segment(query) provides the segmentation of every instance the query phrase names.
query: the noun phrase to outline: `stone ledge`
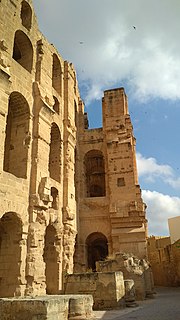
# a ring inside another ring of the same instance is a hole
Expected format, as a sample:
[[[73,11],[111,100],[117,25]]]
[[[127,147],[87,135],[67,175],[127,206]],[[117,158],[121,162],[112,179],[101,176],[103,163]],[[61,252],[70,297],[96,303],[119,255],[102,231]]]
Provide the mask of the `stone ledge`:
[[[83,319],[90,319],[92,315],[92,311],[93,299],[91,295],[54,295],[50,296],[29,297],[11,298],[0,298],[0,320],[11,320],[13,319],[20,320],[67,320],[73,317],[79,316]]]

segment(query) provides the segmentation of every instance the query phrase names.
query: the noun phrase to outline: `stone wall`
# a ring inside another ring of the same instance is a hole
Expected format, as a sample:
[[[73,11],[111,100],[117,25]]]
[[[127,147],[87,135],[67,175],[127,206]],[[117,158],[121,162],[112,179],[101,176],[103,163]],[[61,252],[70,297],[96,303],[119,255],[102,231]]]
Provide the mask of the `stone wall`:
[[[145,206],[142,199],[137,177],[135,143],[127,102],[127,98],[123,88],[105,91],[103,99],[103,127],[98,129],[88,129],[88,120],[79,92],[75,69],[72,63],[63,60],[61,55],[39,30],[32,0],[1,0],[0,5],[0,171],[0,297],[54,294],[63,292],[63,274],[78,271],[83,272],[89,268],[94,269],[96,261],[118,251],[133,252],[142,258],[146,256],[146,225]]]
[[[93,317],[93,313],[92,309],[93,301],[92,296],[84,295],[80,295],[72,296],[68,295],[60,296],[56,296],[52,295],[52,296],[29,298],[4,298],[0,300],[0,320],[10,320],[14,319],[19,320],[64,320],[70,320],[75,318],[87,319],[87,320]]]
[[[93,308],[97,310],[101,310],[121,308],[125,306],[125,302],[124,298],[125,296],[125,292],[124,281],[122,272],[106,272],[100,273],[99,272],[95,273],[75,274],[70,275],[66,275],[65,280],[65,294],[92,294],[94,302]]]
[[[115,255],[113,259],[111,257],[107,260],[103,261],[99,261],[96,263],[96,267],[98,272],[116,271],[121,271],[125,280],[132,279],[134,282],[135,294],[136,300],[144,300],[145,298],[152,297],[153,292],[154,290],[154,286],[151,268],[149,266],[148,262],[144,259],[139,260],[139,259],[131,254],[121,253]]]
[[[75,239],[77,232],[77,218],[75,192],[75,151],[77,143],[77,122],[80,98],[75,70],[71,62],[64,61],[53,45],[49,43],[39,30],[31,0],[19,0],[15,1],[3,0],[0,4],[0,133],[0,271],[0,296],[4,297],[20,295],[29,295],[56,294],[62,291],[62,272],[73,272],[73,259]],[[83,106],[81,102],[81,110],[83,113]]]
[[[166,286],[180,286],[180,240],[176,241],[175,243],[171,245],[169,237],[157,237],[153,236],[148,239],[148,256],[152,269],[154,280],[155,285]]]
[[[81,134],[79,138],[79,162],[82,168],[77,173],[79,197],[79,230],[77,238],[75,260],[75,272],[83,272],[89,269],[95,270],[95,262],[104,258],[108,255],[114,254],[120,250],[124,252],[132,252],[140,258],[146,258],[147,254],[146,241],[147,231],[146,227],[145,206],[142,200],[140,188],[138,184],[135,148],[135,143],[130,116],[128,112],[127,98],[123,88],[104,91],[104,96],[102,100],[102,109],[103,127],[98,129],[89,129],[83,130],[80,126]]]

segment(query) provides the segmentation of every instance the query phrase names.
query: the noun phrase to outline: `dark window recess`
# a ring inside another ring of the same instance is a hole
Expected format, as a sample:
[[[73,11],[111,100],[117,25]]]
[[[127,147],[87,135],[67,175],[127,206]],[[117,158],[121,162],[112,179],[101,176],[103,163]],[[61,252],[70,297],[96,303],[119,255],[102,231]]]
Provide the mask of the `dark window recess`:
[[[15,34],[14,40],[13,53],[13,59],[17,62],[24,68],[29,72],[31,72],[33,64],[33,48],[31,42],[24,32],[20,30],[17,30]]]
[[[22,94],[18,92],[12,92],[9,98],[9,102],[7,119],[6,126],[5,140],[4,157],[3,170],[12,174],[19,178],[27,178],[28,149],[30,143],[29,120],[30,114],[29,110],[29,106],[26,100]]]
[[[22,4],[21,11],[21,15],[22,25],[28,30],[32,29],[31,28],[32,20],[32,10],[29,4],[25,1],[23,1]]]
[[[51,129],[50,140],[49,160],[49,173],[51,178],[58,182],[60,182],[61,164],[61,138],[60,131],[58,127],[55,123],[52,123]]]
[[[53,95],[54,101],[53,110],[57,113],[59,114],[59,103],[58,99],[54,96]]]
[[[52,202],[52,208],[56,210],[58,209],[58,191],[55,187],[51,187],[51,195],[53,199]]]
[[[53,58],[52,75],[52,85],[53,87],[60,96],[62,93],[62,74],[61,65],[59,60],[56,54],[53,54]]]
[[[90,150],[85,156],[84,162],[85,166],[86,184],[86,193],[87,197],[101,197],[105,196],[106,193],[105,188],[105,167],[104,158],[102,152],[98,150]]]
[[[125,185],[125,179],[123,178],[118,178],[117,181],[117,186],[120,187],[126,186]]]

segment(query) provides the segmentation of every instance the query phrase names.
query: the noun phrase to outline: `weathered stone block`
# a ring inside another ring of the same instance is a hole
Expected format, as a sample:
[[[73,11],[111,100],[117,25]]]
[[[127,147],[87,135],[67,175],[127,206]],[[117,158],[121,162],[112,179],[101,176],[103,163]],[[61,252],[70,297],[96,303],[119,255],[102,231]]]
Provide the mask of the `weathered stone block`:
[[[108,272],[104,273],[93,273],[77,274],[67,275],[65,279],[65,294],[81,294],[79,293],[87,294],[92,294],[94,301],[94,309],[100,310],[114,308],[121,308],[125,306],[124,298],[125,294],[124,281],[122,272]]]
[[[84,295],[73,296],[69,295],[60,296],[58,295],[51,295],[53,296],[37,297],[33,298],[29,297],[25,298],[4,298],[0,300],[0,319],[3,320],[65,320],[72,319],[71,316],[78,316],[82,319],[89,319],[92,315],[92,309],[93,301],[92,296]]]

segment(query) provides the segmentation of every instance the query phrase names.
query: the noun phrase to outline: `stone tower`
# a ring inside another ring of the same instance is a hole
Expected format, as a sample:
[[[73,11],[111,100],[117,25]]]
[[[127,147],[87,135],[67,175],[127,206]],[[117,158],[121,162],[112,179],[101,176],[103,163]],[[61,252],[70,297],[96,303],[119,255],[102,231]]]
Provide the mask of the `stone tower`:
[[[141,258],[146,257],[146,235],[147,231],[145,213],[145,206],[141,197],[141,191],[138,183],[136,163],[135,144],[135,139],[133,135],[133,129],[128,111],[127,98],[123,88],[104,91],[104,96],[102,100],[103,124],[103,128],[95,129],[86,129],[80,128],[79,145],[79,166],[78,179],[79,185],[78,218],[79,220],[75,259],[77,271],[87,270],[87,268],[95,269],[95,261],[104,259],[107,255],[112,255],[118,252],[131,252]]]
[[[128,114],[126,97],[123,89],[106,91],[103,100],[103,128],[88,130],[87,126],[88,122],[78,88],[76,73],[72,64],[63,60],[61,56],[39,31],[31,0],[1,0],[0,6],[0,136],[0,297],[31,295],[58,294],[63,291],[63,274],[95,267],[95,261],[115,252],[130,251],[140,256],[146,255],[146,224],[144,207],[137,181],[134,140],[130,118]],[[76,251],[74,256],[75,242]]]

